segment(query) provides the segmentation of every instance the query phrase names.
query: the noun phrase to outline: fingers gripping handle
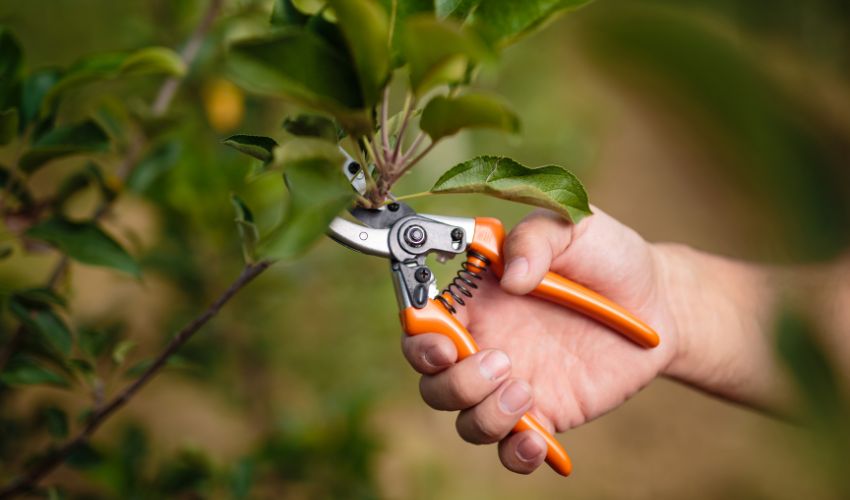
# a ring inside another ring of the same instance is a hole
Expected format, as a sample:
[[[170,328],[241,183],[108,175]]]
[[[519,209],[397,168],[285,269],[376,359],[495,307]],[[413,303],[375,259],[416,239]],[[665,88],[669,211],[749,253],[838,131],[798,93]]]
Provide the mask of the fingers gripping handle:
[[[423,309],[408,307],[401,312],[401,321],[406,334],[413,335],[428,333],[437,333],[447,336],[455,344],[459,359],[463,359],[479,351],[477,344],[464,326],[440,304],[432,299]],[[522,432],[530,429],[535,431],[544,438],[547,444],[547,452],[546,461],[556,472],[567,477],[571,472],[572,468],[571,460],[559,442],[530,414],[526,413],[516,425],[512,431],[517,432]]]
[[[589,289],[555,273],[549,272],[531,295],[553,302],[581,313],[607,326],[643,347],[656,347],[660,341],[658,334],[649,326],[622,307],[603,296]],[[502,247],[505,237],[503,225],[498,219],[488,218],[475,218],[476,228],[469,249],[482,254],[491,261],[490,267],[500,279],[505,268],[502,258]]]

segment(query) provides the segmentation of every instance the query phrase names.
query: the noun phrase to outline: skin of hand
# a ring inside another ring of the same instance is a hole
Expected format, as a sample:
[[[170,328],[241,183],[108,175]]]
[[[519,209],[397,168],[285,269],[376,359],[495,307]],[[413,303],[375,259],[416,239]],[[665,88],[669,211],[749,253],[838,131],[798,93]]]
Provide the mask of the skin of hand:
[[[460,411],[455,425],[462,439],[475,444],[499,443],[499,457],[506,468],[519,473],[530,473],[543,463],[546,451],[545,441],[533,431],[509,434],[522,414],[530,410],[550,431],[562,432],[588,422],[616,408],[658,376],[665,373],[680,354],[679,330],[668,297],[664,252],[597,208],[594,214],[574,226],[551,212],[536,211],[513,229],[504,244],[506,270],[500,283],[487,272],[473,298],[458,313],[481,348],[481,352],[459,362],[452,342],[437,333],[402,338],[402,350],[414,369],[421,373],[420,392],[426,403],[437,410]],[[527,295],[550,270],[582,284],[621,304],[660,333],[662,343],[655,349],[642,349],[599,323],[567,309]]]

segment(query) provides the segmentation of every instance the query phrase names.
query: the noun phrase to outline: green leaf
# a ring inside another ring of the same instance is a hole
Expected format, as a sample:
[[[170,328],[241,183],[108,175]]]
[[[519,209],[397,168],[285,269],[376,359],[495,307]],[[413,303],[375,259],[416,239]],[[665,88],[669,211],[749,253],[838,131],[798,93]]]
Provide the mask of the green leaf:
[[[70,257],[82,263],[113,268],[138,277],[140,272],[139,266],[129,254],[94,222],[77,222],[58,217],[53,217],[29,229],[26,233],[29,237],[46,241]]]
[[[275,161],[284,168],[286,183],[290,194],[283,219],[277,228],[260,242],[259,253],[263,258],[290,260],[299,255],[324,235],[331,220],[341,211],[350,205],[354,197],[354,191],[340,169],[346,159],[336,146],[321,139],[309,138],[298,138],[283,145],[278,151]]]
[[[43,69],[34,72],[27,77],[22,84],[20,109],[21,111],[21,128],[24,129],[38,117],[39,113],[43,106],[44,99],[50,90],[60,78],[60,71],[53,69]],[[52,115],[54,110],[48,109],[46,115]],[[48,117],[46,121],[49,122],[53,119]]]
[[[185,75],[187,67],[181,57],[177,53],[170,49],[165,47],[148,47],[130,54],[123,61],[118,70],[118,76],[137,76],[157,74],[161,74],[179,77]]]
[[[0,244],[0,260],[2,260],[11,257],[14,253],[14,249],[11,245],[7,244]]]
[[[0,111],[0,145],[5,145],[12,141],[17,135],[19,123],[19,113],[17,108],[11,108],[4,111]]]
[[[44,344],[66,356],[70,353],[73,342],[71,332],[63,320],[51,308],[30,308],[20,301],[13,299],[10,303],[10,310],[27,329],[38,336]]]
[[[241,40],[231,44],[227,61],[229,73],[236,82],[252,91],[285,98],[313,109],[326,111],[336,117],[342,126],[353,132],[364,132],[371,129],[371,121],[365,111],[356,71],[348,55],[340,52],[319,36],[304,29],[286,28],[262,37]]]
[[[430,100],[424,108],[420,122],[420,128],[428,134],[434,142],[444,137],[452,135],[465,128],[492,128],[515,133],[519,130],[519,119],[501,100],[486,95],[476,94],[469,94],[457,97],[437,96]]]
[[[391,25],[392,38],[390,45],[393,67],[398,67],[404,64],[405,61],[401,49],[402,41],[405,37],[405,28],[408,19],[414,16],[421,15],[433,18],[434,14],[434,0],[379,0],[385,11],[389,13],[391,17],[390,21]]]
[[[23,155],[19,162],[19,166],[24,172],[32,173],[49,161],[71,155],[104,152],[109,149],[109,137],[96,121],[91,120],[87,121],[55,128],[35,141],[32,148]]]
[[[462,15],[469,14],[466,21],[471,27],[480,33],[492,45],[503,47],[514,42],[523,36],[531,32],[557,13],[575,9],[589,3],[593,0],[488,0],[484,1],[478,0],[474,9],[469,4],[474,2],[464,2],[463,9],[458,9],[453,15]]]
[[[239,234],[243,252],[243,256],[246,263],[251,263],[255,262],[255,250],[259,237],[259,233],[254,221],[253,215],[249,208],[241,198],[234,194],[230,198],[236,214],[235,220]]]
[[[0,375],[0,382],[10,385],[35,385],[46,384],[64,387],[68,387],[69,383],[64,377],[42,366],[30,358],[25,358],[17,357],[12,359],[6,369]]]
[[[274,157],[274,151],[278,144],[274,139],[264,136],[242,135],[235,135],[225,139],[224,144],[233,148],[243,153],[262,161],[266,165],[270,163]]]
[[[333,143],[337,143],[342,137],[343,132],[333,120],[325,116],[313,114],[300,114],[294,117],[287,117],[284,121],[282,127],[289,133],[296,136],[309,137],[316,137],[325,139]]]
[[[291,0],[275,0],[271,18],[271,24],[275,26],[303,26],[309,18],[309,16],[297,9]]]
[[[99,167],[92,162],[88,162],[82,169],[70,175],[63,180],[56,192],[53,198],[53,204],[56,211],[61,212],[64,206],[74,195],[92,185],[97,189],[104,200],[112,200],[116,195],[115,191],[108,185]]]
[[[355,63],[365,105],[370,108],[377,103],[388,80],[390,71],[389,24],[388,14],[376,0],[328,0],[328,4],[334,11]]]
[[[127,338],[126,340],[123,340],[116,345],[112,352],[112,359],[115,364],[119,366],[123,364],[126,360],[126,358],[130,351],[136,347],[136,342]]]
[[[439,85],[465,81],[469,66],[491,56],[481,41],[473,34],[448,21],[438,21],[431,16],[416,16],[407,21],[401,44],[402,55],[409,64],[411,88],[416,95],[420,96]]]
[[[179,140],[173,139],[162,143],[152,148],[147,154],[136,166],[132,171],[126,182],[127,188],[133,192],[140,193],[147,191],[157,180],[173,167],[180,159],[182,150],[182,146]]]
[[[0,26],[0,109],[4,109],[16,105],[18,99],[19,85],[22,69],[23,55],[19,42],[13,34],[8,28]]]
[[[185,74],[186,68],[180,56],[170,49],[163,47],[147,47],[131,53],[116,53],[100,54],[87,57],[77,62],[61,75],[60,79],[52,86],[44,98],[41,109],[43,113],[59,99],[64,92],[95,81],[155,74],[178,76]]]
[[[13,295],[13,299],[22,303],[28,307],[50,307],[54,305],[62,307],[67,306],[65,298],[50,288],[43,287],[15,291]]]
[[[589,206],[587,195],[581,183],[573,174],[561,167],[552,165],[538,168],[528,168],[508,158],[488,156],[482,156],[454,166],[441,177],[430,190],[434,193],[481,193],[503,199],[532,205],[550,209],[577,223],[583,218],[592,213]]]
[[[41,416],[46,427],[51,436],[58,439],[63,439],[67,437],[69,429],[67,415],[62,409],[53,406],[42,409]]]

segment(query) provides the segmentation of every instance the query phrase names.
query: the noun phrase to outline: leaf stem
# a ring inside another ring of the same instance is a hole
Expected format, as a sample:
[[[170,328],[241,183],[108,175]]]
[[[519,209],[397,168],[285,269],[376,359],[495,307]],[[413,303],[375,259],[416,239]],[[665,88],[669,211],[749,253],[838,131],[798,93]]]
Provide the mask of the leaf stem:
[[[410,156],[415,153],[416,150],[424,139],[425,137],[425,133],[420,131],[414,139],[408,150],[406,151],[398,161],[399,165],[404,165]]]
[[[68,459],[78,447],[86,443],[98,428],[111,416],[128,403],[130,399],[160,371],[174,354],[219,312],[229,300],[271,265],[272,261],[261,261],[255,264],[247,264],[237,278],[201,313],[183,327],[172,339],[143,373],[92,415],[77,435],[30,469],[25,475],[11,482],[0,490],[0,499],[12,498],[31,489],[43,478]]]
[[[424,191],[420,192],[399,196],[395,196],[394,200],[385,201],[385,205],[394,201],[399,201],[412,199],[419,198],[435,194],[430,191]]]
[[[409,162],[399,171],[398,177],[400,177],[411,168],[414,166],[425,156],[434,148],[438,141],[432,141],[424,150],[413,159]]]
[[[383,98],[381,108],[381,123],[380,123],[382,143],[382,149],[381,153],[383,157],[385,164],[392,168],[392,155],[388,155],[390,147],[389,143],[388,120],[389,94],[389,85],[386,85],[383,92]]]
[[[415,101],[412,93],[408,91],[405,101],[403,111],[403,118],[399,129],[395,146],[392,153],[391,159],[396,165],[398,159],[405,131],[409,121],[412,109],[415,105]]]

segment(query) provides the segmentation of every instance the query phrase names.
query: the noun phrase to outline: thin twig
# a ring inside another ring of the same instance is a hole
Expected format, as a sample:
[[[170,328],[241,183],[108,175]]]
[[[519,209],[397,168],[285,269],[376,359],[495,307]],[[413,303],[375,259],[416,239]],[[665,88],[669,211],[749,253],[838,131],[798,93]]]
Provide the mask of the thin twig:
[[[389,91],[389,84],[384,88],[381,109],[381,123],[380,123],[382,142],[382,154],[385,164],[392,167],[392,156],[388,154],[390,150],[389,140],[388,123]]]
[[[398,161],[398,164],[403,165],[405,164],[411,155],[415,153],[421,143],[424,139],[426,134],[420,131],[417,135],[409,148],[402,156]]]
[[[409,121],[412,109],[415,105],[415,102],[412,93],[408,92],[407,97],[406,95],[403,111],[403,118],[399,130],[395,146],[391,156],[391,161],[396,165],[401,164],[397,162],[399,156],[401,145],[403,141],[404,134]]]
[[[12,498],[31,489],[43,478],[68,459],[77,448],[88,441],[95,431],[113,414],[128,403],[130,399],[162,369],[170,358],[198,331],[215,316],[230,299],[271,265],[271,261],[262,261],[255,264],[249,264],[244,267],[241,273],[221,295],[213,301],[209,307],[182,328],[142,374],[91,416],[84,427],[76,436],[29,470],[24,476],[11,482],[0,491],[0,499]]]
[[[395,179],[399,178],[414,166],[425,156],[432,150],[437,143],[437,141],[432,141],[423,151],[412,160],[404,165],[402,169],[397,173]]]

